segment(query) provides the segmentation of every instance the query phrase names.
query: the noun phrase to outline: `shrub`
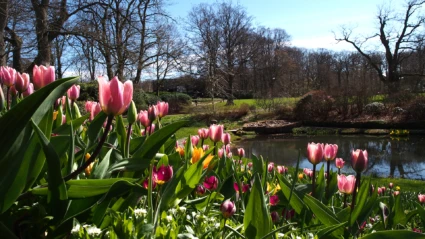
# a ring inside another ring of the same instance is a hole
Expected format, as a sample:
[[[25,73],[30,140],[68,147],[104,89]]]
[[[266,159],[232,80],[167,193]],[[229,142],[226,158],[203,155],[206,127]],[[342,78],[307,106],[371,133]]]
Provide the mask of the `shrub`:
[[[172,113],[177,113],[181,112],[183,108],[191,104],[192,99],[189,95],[182,93],[174,92],[176,93],[161,93],[160,97],[162,101],[168,102],[169,106],[169,112]]]
[[[367,104],[364,108],[364,113],[368,115],[375,115],[373,116],[381,115],[385,110],[386,109],[384,104],[379,102],[372,102],[374,103]]]
[[[406,108],[407,114],[409,119],[418,120],[425,120],[425,98],[421,97],[419,97],[414,100],[410,101]]]
[[[98,83],[96,82],[86,82],[84,83],[79,83],[80,87],[80,96],[78,100],[83,101],[91,100],[92,101],[98,101]]]
[[[386,103],[393,104],[396,106],[403,106],[407,104],[409,104],[409,102],[415,98],[414,94],[408,91],[400,91],[396,93],[388,95],[384,101]]]
[[[326,120],[329,114],[332,109],[332,105],[334,101],[332,97],[328,96],[325,92],[321,91],[311,91],[306,94],[298,101],[294,110],[295,115],[297,119],[304,120],[312,120],[319,119]]]

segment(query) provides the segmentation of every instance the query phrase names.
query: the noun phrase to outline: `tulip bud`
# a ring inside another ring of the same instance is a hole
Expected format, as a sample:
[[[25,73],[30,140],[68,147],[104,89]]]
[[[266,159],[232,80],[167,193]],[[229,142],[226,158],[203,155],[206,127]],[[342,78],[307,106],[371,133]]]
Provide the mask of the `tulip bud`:
[[[237,149],[238,153],[238,156],[241,158],[245,156],[245,150],[243,148],[239,148]]]
[[[230,145],[231,137],[229,133],[223,133],[222,136],[222,140],[223,144],[227,146],[229,143]]]
[[[146,127],[150,126],[150,121],[148,117],[148,111],[144,110],[140,111],[138,115],[138,119],[142,125],[146,128]]]
[[[46,85],[52,83],[54,80],[55,82],[55,68],[52,66],[46,67],[42,65],[40,66],[35,65],[33,69],[33,79],[34,87],[37,91],[38,90]]]
[[[34,87],[33,83],[30,83],[26,91],[23,92],[23,96],[26,97],[32,94],[33,92],[34,94]]]
[[[280,220],[279,213],[275,211],[273,211],[272,213],[271,211],[271,216],[273,224],[274,223],[278,223]]]
[[[197,135],[191,137],[191,142],[193,146],[197,146],[198,143],[200,139],[199,136],[195,136]]]
[[[324,147],[324,157],[326,161],[330,161],[335,159],[337,154],[338,149],[338,145],[334,144],[326,144]]]
[[[218,153],[218,156],[220,159],[223,158],[225,150],[226,149],[222,148],[220,149],[219,149],[217,153]]]
[[[393,183],[391,181],[389,184],[389,188],[392,189],[393,187]]]
[[[160,119],[168,114],[168,110],[169,108],[168,103],[159,101],[156,106],[158,112],[158,116]]]
[[[102,77],[98,77],[99,91],[99,102],[102,109],[104,113],[105,113],[109,116],[111,115],[115,116],[120,115],[127,109],[130,104],[132,100],[133,94],[133,85],[132,81],[126,81],[124,84],[115,77],[110,81],[108,82]]]
[[[153,171],[154,178],[157,184],[161,185],[167,182],[172,178],[173,174],[173,170],[172,166],[166,166],[162,165],[158,168],[160,169],[156,169],[156,166],[154,166]]]
[[[279,199],[278,195],[272,195],[271,197],[270,195],[269,203],[270,201],[270,205],[274,206],[278,204],[279,203]]]
[[[346,177],[346,176],[342,174],[337,176],[338,184],[338,188],[341,193],[350,194],[351,194],[354,192],[356,183],[356,179],[354,175],[350,175]]]
[[[222,203],[220,207],[220,209],[224,217],[224,218],[228,218],[232,216],[236,211],[236,208],[235,204],[228,199]]]
[[[336,163],[336,167],[340,169],[344,167],[345,161],[341,158],[336,158],[335,165]]]
[[[98,115],[102,109],[101,108],[100,104],[96,102],[92,102],[91,107],[90,113],[90,117],[89,120],[92,121],[96,115]]]
[[[148,118],[150,122],[151,122],[155,121],[158,113],[157,112],[157,107],[153,105],[149,107],[148,110]]]
[[[80,92],[80,86],[78,85],[73,85],[68,89],[67,94],[69,99],[73,101],[77,100],[79,98]]]
[[[209,136],[209,130],[205,128],[200,128],[202,129],[198,129],[198,136],[202,139],[207,139]]]
[[[269,163],[267,168],[269,173],[273,172],[274,166],[274,164],[275,163],[271,162]]]
[[[362,171],[366,170],[368,161],[368,154],[366,150],[363,151],[359,149],[358,148],[355,152],[354,149],[351,154],[351,163],[352,167],[357,173],[361,173]]]
[[[137,111],[134,101],[131,101],[131,102],[128,109],[127,115],[127,119],[129,124],[134,124],[132,123],[136,122],[138,114],[137,115]]]
[[[18,92],[22,93],[26,91],[27,90],[30,83],[29,75],[26,73],[21,74],[18,72],[17,71],[16,76],[15,87]]]
[[[206,151],[209,149],[209,145],[203,145],[203,150]]]
[[[281,165],[277,166],[277,170],[279,174],[283,174],[287,172],[287,168],[284,166],[279,166]]]
[[[421,204],[425,204],[425,194],[418,194],[418,199]]]
[[[205,186],[199,185],[197,185],[196,190],[196,194],[200,196],[201,196],[205,194],[206,190],[204,187]]]
[[[14,85],[16,80],[16,75],[17,73],[15,69],[10,67],[4,66],[3,65],[0,69],[2,72],[3,84],[7,86],[8,87],[10,87]]]
[[[217,190],[218,184],[218,178],[215,176],[209,176],[211,177],[206,177],[203,183],[203,186],[207,189],[211,191],[215,190],[216,188]]]
[[[322,161],[323,155],[323,144],[317,143],[319,144],[312,143],[308,143],[307,151],[308,153],[308,160],[314,165],[316,165]]]
[[[215,143],[219,142],[221,140],[223,133],[223,129],[224,129],[223,125],[218,125],[212,124],[209,129],[209,135],[211,140]],[[230,141],[230,138],[229,139]]]

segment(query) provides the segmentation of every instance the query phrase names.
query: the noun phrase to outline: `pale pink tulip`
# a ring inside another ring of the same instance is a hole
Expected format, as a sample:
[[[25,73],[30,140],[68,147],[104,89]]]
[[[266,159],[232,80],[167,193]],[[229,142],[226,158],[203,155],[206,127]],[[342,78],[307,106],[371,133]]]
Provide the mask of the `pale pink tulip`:
[[[352,167],[357,173],[361,173],[362,171],[366,170],[368,161],[368,154],[366,150],[363,151],[359,149],[358,148],[355,152],[354,149],[351,154],[351,163]]]
[[[222,140],[223,144],[227,146],[229,143],[230,145],[231,137],[229,133],[223,133],[222,136]]]
[[[18,92],[22,93],[26,91],[27,90],[30,83],[30,79],[28,74],[26,73],[21,74],[18,72],[17,71],[16,76],[15,87]]]
[[[334,144],[326,144],[324,147],[324,157],[326,161],[330,161],[335,159],[337,154],[338,149],[338,145]]]
[[[314,165],[316,165],[322,161],[323,155],[323,144],[319,143],[315,144],[316,143],[308,143],[307,151],[308,155],[308,160]]]
[[[219,142],[221,140],[223,133],[224,128],[223,125],[220,125],[212,124],[209,129],[209,135],[211,140],[215,143]]]
[[[241,158],[245,156],[245,150],[243,148],[239,148],[237,149],[238,153],[238,156]]]
[[[15,69],[7,66],[2,66],[0,69],[2,77],[3,83],[5,85],[8,87],[10,87],[14,85],[16,80],[16,75],[17,73]]]
[[[156,105],[151,105],[153,106],[149,106],[148,111],[148,118],[150,122],[151,122],[155,121],[157,116],[158,116],[158,110]]]
[[[168,114],[168,111],[169,107],[168,103],[164,102],[158,101],[156,106],[158,111],[158,116],[160,119]]]
[[[196,136],[191,136],[191,142],[193,146],[197,146],[198,143],[200,139],[199,136],[195,135]]]
[[[52,66],[46,67],[42,65],[39,66],[35,65],[33,69],[33,81],[35,89],[38,90],[43,87],[55,81],[55,68]]]
[[[150,122],[151,123],[148,116],[148,111],[144,110],[143,110],[139,112],[138,117],[139,122],[140,120],[141,126],[142,124],[145,128],[150,126]]]
[[[335,165],[336,163],[336,167],[340,169],[344,167],[345,161],[341,158],[336,158]]]
[[[356,179],[354,175],[352,175],[346,176],[342,174],[337,176],[338,182],[338,188],[341,193],[350,194],[352,194],[355,188],[356,183]]]
[[[102,110],[100,104],[97,102],[93,102],[91,103],[90,116],[89,120],[92,121],[100,112]]]
[[[33,92],[34,94],[34,88],[33,83],[30,83],[26,91],[23,92],[23,96],[26,97],[32,94]]]
[[[77,100],[79,98],[80,94],[80,86],[78,85],[74,85],[70,87],[67,92],[68,98],[73,101]]]
[[[107,82],[103,77],[98,77],[99,89],[99,100],[102,110],[109,116],[113,115],[114,116],[121,115],[127,109],[130,104],[132,100],[133,94],[133,85],[132,81],[126,81],[123,85],[123,83],[119,81],[117,77],[114,77],[111,81]]]
[[[425,204],[425,194],[418,194],[418,199],[420,203]]]
[[[205,128],[200,128],[202,129],[198,129],[198,136],[202,139],[207,139],[209,136],[209,130]]]

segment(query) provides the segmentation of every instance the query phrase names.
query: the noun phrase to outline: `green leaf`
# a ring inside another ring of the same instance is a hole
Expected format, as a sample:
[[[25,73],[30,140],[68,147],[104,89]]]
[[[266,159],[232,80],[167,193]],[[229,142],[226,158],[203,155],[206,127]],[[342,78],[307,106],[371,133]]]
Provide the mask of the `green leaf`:
[[[58,127],[53,130],[53,133],[61,135],[68,134],[70,133],[69,129],[72,122],[73,128],[75,128],[76,129],[82,125],[85,121],[85,120],[89,118],[90,114],[86,114],[86,115],[71,121],[67,121],[67,123],[62,125]]]
[[[214,201],[220,201],[224,200],[224,196],[221,194],[217,192],[212,192],[212,193],[205,197],[201,198],[203,200],[198,200],[201,202],[198,202],[195,206],[198,210],[202,210],[208,206],[208,205]]]
[[[125,152],[126,134],[127,135],[123,120],[122,115],[120,115],[115,117],[116,119],[115,129],[117,133],[118,137],[119,146],[119,150],[122,152]],[[128,155],[122,154],[126,156],[123,157],[128,157]]]
[[[397,195],[399,196],[394,196],[395,198],[395,202],[393,212],[394,210],[393,224],[393,228],[398,224],[400,224],[405,225],[407,221],[406,220],[406,215],[402,206],[401,197],[401,195]]]
[[[279,180],[279,184],[284,195],[289,201],[289,197],[290,198],[290,202],[289,202],[291,206],[297,213],[297,214],[301,214],[302,211],[305,206],[303,199],[304,195],[299,193],[298,193],[296,189],[291,190],[291,185],[289,181],[286,178],[279,174],[277,174],[278,180]]]
[[[3,238],[16,239],[18,239],[15,234],[6,227],[3,223],[4,222],[0,222],[0,236],[1,234]]]
[[[43,150],[46,157],[47,164],[48,180],[48,189],[49,187],[48,201],[65,200],[67,199],[67,192],[64,180],[63,179],[61,173],[60,159],[52,145],[37,125],[31,119],[32,126],[38,138]]]
[[[118,162],[109,168],[108,172],[121,171],[141,171],[147,168],[149,168],[151,162],[143,158],[139,158],[137,157],[135,158],[124,159]]]
[[[362,211],[366,210],[364,207],[365,204],[369,197],[370,180],[370,178],[368,182],[363,182],[361,185],[358,193],[356,202],[355,207],[351,215],[349,223],[350,226],[354,225],[354,224],[358,219],[358,218]]]
[[[257,173],[254,177],[254,185],[251,191],[246,209],[243,222],[244,226],[245,236],[248,238],[261,238],[267,234],[272,230],[272,223],[269,211],[268,211],[260,178]]]
[[[387,231],[380,231],[369,234],[363,237],[360,238],[363,239],[383,239],[381,238],[390,239],[398,239],[402,238],[417,239],[422,239],[424,238],[424,234],[411,231],[403,230],[389,230]]]
[[[102,179],[108,176],[109,175],[108,170],[110,162],[110,158],[112,151],[112,149],[109,149],[105,156],[103,157],[101,161],[93,170],[93,177],[98,179]]]
[[[30,140],[32,128],[28,123],[31,118],[38,125],[56,100],[65,93],[68,88],[73,84],[77,82],[77,78],[65,78],[51,83],[27,97],[0,118],[0,196],[0,211],[3,212],[9,208],[23,191],[27,183],[27,176],[33,174],[31,166],[38,157],[24,157],[30,144]],[[31,180],[37,177],[32,176]]]
[[[141,148],[133,154],[133,157],[138,158],[152,159],[155,155],[166,141],[167,141],[169,137],[182,127],[186,125],[189,121],[179,121],[181,122],[176,122],[166,126],[157,131],[156,131],[145,140]]]
[[[132,138],[130,142],[130,155],[135,154],[133,153],[137,151],[138,150],[139,150],[146,138],[146,136],[144,136],[140,137]],[[137,125],[136,123],[135,125]]]
[[[328,226],[339,224],[341,223],[338,219],[328,207],[319,201],[315,198],[310,196],[311,195],[306,195],[303,199],[305,203],[311,210],[316,216],[319,220],[321,222],[325,225]]]
[[[315,193],[315,197],[320,201],[322,200],[325,192],[325,180],[326,182],[324,175],[324,164],[322,164],[322,166],[319,172],[319,173],[316,184]]]
[[[97,139],[102,131],[102,128],[104,123],[107,118],[107,116],[102,110],[93,120],[88,127],[87,133],[89,142],[88,145],[90,146],[93,144],[95,144]]]
[[[328,238],[329,234],[330,234],[336,230],[339,229],[347,224],[347,222],[344,222],[339,224],[326,227],[318,231],[317,236],[319,239],[322,238]]]

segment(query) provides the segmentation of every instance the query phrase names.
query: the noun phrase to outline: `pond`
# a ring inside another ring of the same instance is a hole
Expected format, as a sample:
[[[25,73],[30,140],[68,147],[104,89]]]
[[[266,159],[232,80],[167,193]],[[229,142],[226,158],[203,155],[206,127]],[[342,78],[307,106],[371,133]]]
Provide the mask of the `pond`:
[[[311,163],[306,159],[307,151],[307,144],[310,142],[335,144],[339,145],[337,157],[342,158],[346,161],[344,168],[341,172],[354,174],[350,161],[350,152],[354,149],[367,149],[369,157],[368,168],[364,174],[382,177],[397,177],[413,179],[425,179],[425,136],[410,136],[407,138],[391,138],[387,136],[349,135],[351,136],[334,135],[328,136],[296,136],[289,134],[287,135],[276,135],[260,136],[250,139],[246,139],[236,142],[236,147],[243,147],[246,152],[246,157],[250,157],[253,154],[257,156],[261,155],[270,162],[272,161],[276,164],[295,167],[298,157],[299,149],[301,159],[300,164],[300,168],[312,168]],[[316,168],[320,169],[324,163],[320,163]],[[336,170],[334,162],[331,164],[334,170]]]

